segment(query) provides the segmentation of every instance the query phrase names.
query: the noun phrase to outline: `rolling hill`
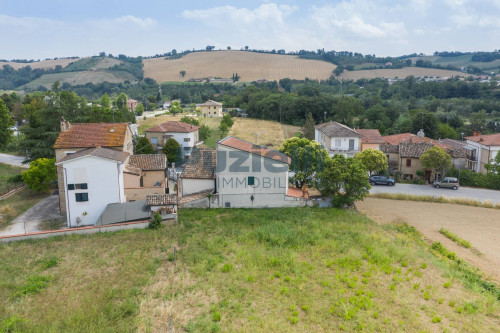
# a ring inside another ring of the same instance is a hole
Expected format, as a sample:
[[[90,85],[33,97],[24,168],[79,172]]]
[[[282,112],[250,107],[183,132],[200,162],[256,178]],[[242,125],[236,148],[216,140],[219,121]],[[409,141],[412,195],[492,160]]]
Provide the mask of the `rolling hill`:
[[[447,70],[430,68],[412,67],[404,67],[406,68],[394,69],[375,69],[369,70],[347,71],[341,74],[341,77],[345,79],[358,80],[358,79],[389,78],[404,78],[411,75],[416,76],[437,76],[441,77],[464,76],[468,76],[468,74],[458,71]]]
[[[8,65],[12,67],[16,70],[30,65],[32,69],[54,69],[57,65],[61,65],[64,68],[70,64],[76,62],[80,60],[80,58],[76,59],[63,59],[49,60],[45,60],[37,62],[28,63],[8,62],[0,61],[0,67],[3,67],[3,65]]]
[[[237,73],[241,81],[248,82],[263,79],[271,81],[284,78],[299,79],[309,78],[314,79],[328,79],[335,68],[334,64],[322,61],[302,59],[296,56],[238,51],[211,51],[190,53],[178,59],[170,60],[164,57],[147,59],[143,60],[145,76],[154,79],[158,82],[173,81],[187,81],[191,78],[201,78],[214,77],[231,78],[233,73]],[[184,78],[179,74],[182,70],[187,71]]]

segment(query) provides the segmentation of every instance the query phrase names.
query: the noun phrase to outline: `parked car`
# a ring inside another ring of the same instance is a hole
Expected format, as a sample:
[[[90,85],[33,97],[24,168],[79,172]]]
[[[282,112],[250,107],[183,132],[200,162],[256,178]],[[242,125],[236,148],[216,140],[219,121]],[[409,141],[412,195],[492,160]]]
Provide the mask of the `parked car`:
[[[371,185],[384,185],[393,186],[395,185],[395,181],[393,178],[380,175],[372,175],[371,177],[370,175],[369,181]]]
[[[444,179],[436,181],[432,185],[436,188],[444,187],[442,188],[451,188],[455,190],[457,190],[459,187],[459,183],[457,178],[451,177],[445,177]]]

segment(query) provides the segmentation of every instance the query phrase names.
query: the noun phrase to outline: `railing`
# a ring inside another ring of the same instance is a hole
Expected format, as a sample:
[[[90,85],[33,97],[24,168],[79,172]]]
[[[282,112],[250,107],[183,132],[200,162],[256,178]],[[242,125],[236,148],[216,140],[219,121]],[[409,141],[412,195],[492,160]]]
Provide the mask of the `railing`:
[[[356,149],[347,149],[335,148],[333,149],[329,149],[328,151],[329,153],[338,154],[340,153],[353,154],[360,152],[360,150]]]

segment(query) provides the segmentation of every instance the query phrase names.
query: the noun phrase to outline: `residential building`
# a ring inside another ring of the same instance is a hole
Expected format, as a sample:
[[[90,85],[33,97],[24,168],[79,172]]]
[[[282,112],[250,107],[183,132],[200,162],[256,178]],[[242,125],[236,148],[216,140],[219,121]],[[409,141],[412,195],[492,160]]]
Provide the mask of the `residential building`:
[[[145,154],[143,155],[134,155],[130,156],[128,163],[125,168],[124,173],[124,179],[125,193],[127,201],[146,200],[146,195],[156,195],[165,194],[166,181],[167,163],[166,155],[162,154]]]
[[[133,154],[132,132],[129,127],[129,123],[118,123],[114,124],[102,123],[87,123],[83,124],[79,123],[72,124],[62,118],[60,124],[61,132],[58,137],[54,146],[56,162],[60,162],[65,156],[90,148],[99,147],[122,151]],[[61,214],[66,214],[66,206],[65,199],[66,197],[62,169],[58,167],[57,169],[59,196],[59,204]]]
[[[476,172],[481,173],[486,173],[487,171],[485,167],[490,161],[496,157],[500,150],[500,133],[483,135],[479,133],[474,133],[475,135],[465,138],[467,141],[467,157],[467,167]]]
[[[138,104],[138,101],[134,99],[128,99],[127,102],[127,109],[130,111],[135,111],[136,108]]]
[[[195,147],[180,177],[178,189],[180,197],[191,195],[197,193],[208,191],[212,192],[215,188],[215,177],[216,155],[216,150],[212,148],[199,148]]]
[[[145,130],[145,136],[151,143],[156,152],[160,152],[164,144],[171,138],[175,139],[181,147],[184,157],[190,157],[193,147],[198,146],[204,142],[199,141],[199,126],[198,126],[177,121],[170,121]]]
[[[200,104],[196,104],[196,106],[201,112],[204,117],[221,117],[223,116],[222,107],[222,103],[221,103],[211,100],[208,101]]]
[[[356,129],[356,132],[360,134],[362,136],[361,139],[361,151],[368,149],[380,150],[380,145],[386,143],[384,139],[381,135],[378,129]]]
[[[342,154],[347,157],[352,157],[357,153],[361,151],[361,141],[362,135],[353,129],[352,129],[347,126],[331,120],[330,122],[321,124],[315,126],[315,141],[322,145],[327,150],[329,155],[332,157],[337,154]]]
[[[124,169],[129,157],[129,152],[112,149],[98,147],[81,150],[63,157],[60,161],[56,162],[56,166],[63,176],[59,186],[67,190],[62,192],[65,198],[64,202],[65,206],[64,210],[67,217],[68,227],[78,227],[88,225],[95,225],[107,205],[111,203],[122,203],[126,201],[124,189]]]

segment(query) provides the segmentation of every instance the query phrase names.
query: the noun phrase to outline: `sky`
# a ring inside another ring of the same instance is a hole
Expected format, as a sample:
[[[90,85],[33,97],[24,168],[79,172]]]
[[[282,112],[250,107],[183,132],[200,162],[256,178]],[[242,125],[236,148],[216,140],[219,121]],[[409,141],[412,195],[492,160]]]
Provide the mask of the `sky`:
[[[247,45],[252,49],[284,49],[290,51],[323,49],[328,50],[360,52],[380,56],[395,56],[416,53],[431,54],[435,51],[492,51],[500,48],[500,0],[346,0],[342,1],[302,0],[237,1],[221,0],[208,1],[120,0],[0,0],[0,59],[43,59],[47,58],[96,55],[103,51],[114,55],[123,54],[130,56],[150,56],[176,50],[204,49],[208,45],[213,45],[217,49],[240,49]]]

